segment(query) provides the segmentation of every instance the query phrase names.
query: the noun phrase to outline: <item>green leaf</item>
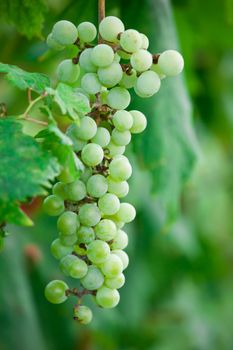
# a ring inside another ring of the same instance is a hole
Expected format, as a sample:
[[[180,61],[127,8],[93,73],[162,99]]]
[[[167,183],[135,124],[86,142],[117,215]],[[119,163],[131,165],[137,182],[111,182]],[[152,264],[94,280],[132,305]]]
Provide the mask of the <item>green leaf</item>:
[[[78,121],[80,115],[84,115],[91,111],[90,106],[88,98],[85,95],[75,92],[75,89],[70,86],[67,85],[62,83],[59,83],[56,89],[48,88],[46,90],[48,93],[54,97],[54,101],[58,104],[61,110],[62,114],[68,114],[69,117],[73,120],[74,120]]]
[[[22,128],[21,124],[15,121],[6,119],[0,121],[0,181],[0,222],[9,221],[18,224],[30,224],[30,222],[19,209],[19,202],[23,202],[32,197],[46,194],[45,188],[51,187],[51,181],[58,175],[60,168],[56,159],[31,137],[22,133]]]
[[[27,72],[23,70],[17,66],[6,64],[0,62],[0,73],[4,73],[8,74],[6,76],[9,82],[13,84],[15,86],[22,90],[25,90],[30,89],[40,94],[44,92],[46,87],[50,87],[50,81],[49,77],[43,74],[39,73],[33,73]]]
[[[182,191],[183,185],[189,177],[192,170],[198,148],[194,129],[192,123],[192,109],[183,76],[172,78],[167,78],[161,81],[161,86],[160,90],[155,97],[148,99],[144,99],[134,96],[131,108],[140,110],[147,116],[148,124],[146,131],[139,135],[135,135],[133,139],[135,152],[139,159],[143,167],[147,168],[151,173],[153,182],[153,188],[156,193],[157,201],[164,213],[164,223],[173,220],[179,209],[180,196]],[[148,0],[142,2],[138,0],[136,1],[129,1],[128,7],[124,9],[123,14],[128,27],[132,26],[141,32],[149,36],[150,42],[150,52],[155,53],[161,52],[166,49],[177,49],[178,46],[175,27],[170,9],[170,2],[166,0],[159,0],[155,2]],[[140,18],[137,14],[140,5]],[[139,22],[135,23],[136,18],[139,18]]]
[[[1,19],[5,20],[8,22],[13,23],[16,27],[18,31],[30,38],[33,36],[41,36],[41,33],[43,26],[45,12],[48,11],[44,0],[0,0],[0,15]]]

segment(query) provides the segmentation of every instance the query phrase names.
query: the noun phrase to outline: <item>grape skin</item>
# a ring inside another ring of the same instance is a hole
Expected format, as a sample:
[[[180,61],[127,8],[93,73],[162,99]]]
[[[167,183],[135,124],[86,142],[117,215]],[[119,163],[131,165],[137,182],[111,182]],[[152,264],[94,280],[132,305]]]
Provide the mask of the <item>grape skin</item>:
[[[100,44],[96,46],[95,46],[92,51],[91,54],[91,59],[94,65],[95,65],[98,67],[104,67],[108,66],[113,62],[114,58],[114,52],[111,47],[105,44]]]
[[[95,266],[89,266],[88,269],[87,274],[80,280],[83,287],[89,290],[95,290],[99,288],[103,285],[104,281],[104,277],[100,269]]]
[[[151,97],[153,95],[160,89],[161,82],[160,81],[158,74],[152,71],[146,71],[141,74],[137,80],[135,87],[135,91],[140,97],[145,98]]]
[[[126,130],[124,131],[120,131],[116,129],[114,129],[112,133],[112,134],[111,138],[114,143],[119,146],[125,146],[129,144],[131,140],[131,135],[130,131]]]
[[[119,87],[113,87],[109,92],[107,96],[107,103],[112,109],[123,110],[127,108],[130,103],[131,98],[129,93],[125,88]]]
[[[100,264],[107,260],[110,254],[110,249],[109,245],[105,242],[100,240],[96,240],[92,242],[87,246],[87,255],[90,261],[94,263],[95,264]]]
[[[58,51],[60,51],[64,49],[64,46],[60,45],[57,41],[56,43],[56,40],[54,40],[52,33],[50,33],[47,38],[46,42],[48,47],[51,49]]]
[[[97,31],[95,25],[90,22],[83,22],[79,24],[77,28],[78,30],[78,35],[81,40],[87,43],[92,42],[95,38],[97,34]]]
[[[77,65],[73,64],[72,60],[68,59],[66,59],[59,64],[57,70],[57,76],[59,81],[70,84],[74,83],[78,78],[80,73],[80,70],[79,65]]]
[[[102,87],[100,82],[96,73],[87,73],[82,77],[81,81],[81,85],[82,89],[88,93],[89,94],[95,94],[99,92],[100,92]]]
[[[118,291],[115,289],[111,289],[107,287],[103,286],[97,290],[96,299],[97,303],[104,308],[113,308],[118,304],[120,300],[120,296]]]
[[[45,296],[47,300],[51,303],[55,304],[59,304],[62,303],[67,300],[67,295],[66,297],[65,291],[69,288],[68,285],[64,282],[60,280],[54,280],[50,282],[49,282],[46,287],[45,290]]]
[[[106,147],[109,143],[111,138],[109,131],[106,128],[102,127],[98,127],[95,135],[92,139],[92,142],[97,144],[101,146],[102,148]]]
[[[82,305],[78,305],[75,309],[74,312],[74,316],[80,323],[85,325],[90,323],[92,321],[93,315],[91,309],[86,306]]]
[[[123,49],[128,52],[133,53],[137,51],[141,48],[142,44],[142,39],[140,33],[135,30],[131,29],[129,29],[127,30],[121,34],[120,40],[120,44]]]
[[[103,150],[98,144],[91,143],[84,146],[84,147],[81,154],[82,161],[88,166],[95,166],[99,164],[100,164],[103,159],[104,155]]]
[[[127,111],[123,110],[119,110],[113,115],[113,119],[112,120],[114,125],[117,130],[122,131],[130,130],[133,125],[133,120],[132,115]]]
[[[160,55],[158,61],[158,65],[162,72],[167,76],[175,76],[181,73],[183,69],[184,65],[184,61],[182,56],[178,51],[174,50],[166,50]]]
[[[147,125],[147,120],[145,116],[142,112],[135,110],[133,110],[129,112],[133,118],[133,123],[131,129],[130,127],[130,132],[135,134],[140,133],[144,131]]]
[[[61,214],[64,210],[64,203],[62,199],[56,195],[50,195],[44,200],[43,204],[43,208],[46,213],[51,216],[57,216]]]
[[[94,73],[97,72],[97,66],[94,65],[91,59],[91,54],[93,49],[91,48],[86,48],[81,54],[79,58],[79,63],[80,65],[85,71]]]
[[[108,182],[106,178],[103,175],[97,174],[90,177],[87,182],[87,190],[88,194],[92,196],[97,198],[101,197],[107,192],[108,188]]]
[[[109,193],[107,193],[98,200],[98,206],[101,212],[105,215],[113,215],[118,212],[118,211],[120,208],[120,202],[117,196],[113,194]]]
[[[110,88],[118,84],[122,78],[123,74],[123,72],[120,64],[116,62],[113,62],[112,64],[106,67],[100,68],[97,70],[98,77],[101,83],[105,86]]]
[[[77,39],[78,35],[78,33],[77,29],[74,24],[70,22],[65,20],[61,20],[55,24],[52,30],[52,35],[54,40],[60,44],[65,46],[73,44]]]
[[[119,33],[124,32],[124,25],[120,19],[114,16],[107,16],[100,22],[99,26],[99,30],[101,37],[107,41],[111,42],[115,42],[117,41],[117,37]]]

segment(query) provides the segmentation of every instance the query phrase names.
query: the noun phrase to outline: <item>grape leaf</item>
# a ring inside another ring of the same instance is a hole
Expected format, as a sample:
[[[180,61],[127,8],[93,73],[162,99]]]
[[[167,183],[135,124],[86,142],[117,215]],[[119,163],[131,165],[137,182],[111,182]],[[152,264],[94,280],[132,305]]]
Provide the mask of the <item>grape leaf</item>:
[[[2,63],[0,61],[0,73],[4,73],[8,74],[6,76],[9,82],[13,84],[15,86],[22,90],[25,90],[30,89],[40,94],[44,92],[46,87],[50,87],[50,81],[49,77],[43,74],[39,73],[33,73],[27,72],[16,66]]]
[[[5,20],[8,22],[13,23],[16,27],[18,31],[30,38],[33,36],[41,36],[41,33],[43,25],[45,12],[48,11],[44,0],[0,0],[0,15],[1,19]]]
[[[63,114],[68,114],[71,119],[74,120],[78,121],[79,119],[79,115],[84,115],[90,112],[90,106],[88,98],[85,95],[75,92],[75,89],[70,86],[67,85],[62,83],[59,83],[56,89],[48,88],[46,89],[49,94],[53,96],[54,100],[59,106]]]
[[[25,218],[25,216],[19,209],[19,202],[23,202],[32,197],[46,194],[46,188],[51,187],[51,181],[59,174],[60,168],[56,159],[31,137],[22,133],[22,128],[21,124],[11,119],[5,119],[0,121],[0,181],[0,222],[7,221],[18,224],[30,224],[30,220]]]
[[[167,78],[161,81],[161,87],[159,92],[153,97],[149,99],[142,99],[134,95],[132,99],[131,109],[140,109],[147,117],[148,123],[147,129],[141,135],[137,135],[133,138],[134,148],[136,154],[142,165],[150,171],[153,184],[153,188],[156,193],[156,197],[161,209],[164,213],[164,223],[173,220],[178,212],[181,192],[184,184],[188,179],[195,161],[198,148],[194,129],[192,123],[192,112],[191,105],[185,84],[182,76],[172,78]],[[134,26],[135,28],[149,36],[150,42],[150,52],[155,53],[161,52],[166,49],[177,49],[178,46],[175,27],[170,7],[169,1],[159,0],[155,2],[151,0],[147,0],[142,3],[139,0],[135,1],[129,0],[129,4],[124,10],[125,21],[128,27]],[[141,10],[139,23],[135,23],[137,16],[139,5]]]

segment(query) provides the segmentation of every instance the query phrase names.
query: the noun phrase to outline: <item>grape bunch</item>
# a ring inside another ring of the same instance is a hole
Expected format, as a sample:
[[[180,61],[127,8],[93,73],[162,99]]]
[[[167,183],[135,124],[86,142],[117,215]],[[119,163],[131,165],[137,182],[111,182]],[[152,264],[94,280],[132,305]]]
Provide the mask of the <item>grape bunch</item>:
[[[148,51],[149,41],[146,36],[133,29],[126,29],[120,19],[113,16],[103,18],[99,25],[99,36],[98,43],[93,44],[97,36],[97,29],[91,22],[83,22],[76,27],[73,23],[63,20],[56,23],[47,39],[48,47],[55,50],[63,50],[71,45],[78,46],[78,55],[72,59],[65,59],[58,65],[57,72],[58,81],[73,86],[77,92],[86,96],[90,100],[91,112],[87,115],[81,117],[80,123],[73,122],[68,126],[66,133],[72,141],[74,150],[84,165],[84,169],[80,177],[74,178],[64,168],[58,178],[58,182],[53,187],[53,193],[44,200],[43,207],[48,215],[59,216],[57,221],[58,237],[52,242],[51,251],[54,257],[60,261],[60,269],[67,276],[79,281],[79,285],[71,288],[62,280],[53,280],[46,286],[45,296],[52,303],[58,304],[64,302],[71,294],[77,297],[78,301],[74,308],[74,318],[85,325],[92,320],[92,313],[88,306],[82,305],[82,297],[87,294],[91,294],[95,300],[96,304],[103,308],[113,308],[119,303],[120,297],[118,290],[125,284],[124,272],[129,262],[128,255],[124,250],[128,244],[128,236],[123,229],[125,224],[133,221],[136,214],[135,208],[123,199],[130,192],[127,180],[131,177],[132,169],[130,162],[124,154],[126,146],[130,143],[132,134],[142,133],[147,126],[147,119],[142,112],[135,110],[127,110],[131,99],[129,89],[134,88],[135,93],[142,98],[147,98],[158,92],[162,79],[168,76],[175,76],[181,72],[184,64],[182,56],[176,50],[168,50],[154,56]]]

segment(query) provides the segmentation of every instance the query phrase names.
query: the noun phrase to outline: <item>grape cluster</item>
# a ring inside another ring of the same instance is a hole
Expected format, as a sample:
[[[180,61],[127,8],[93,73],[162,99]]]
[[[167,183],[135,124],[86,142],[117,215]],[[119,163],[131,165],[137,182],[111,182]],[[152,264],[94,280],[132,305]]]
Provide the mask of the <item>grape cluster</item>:
[[[54,257],[60,261],[60,268],[64,274],[80,281],[81,288],[69,288],[67,284],[60,280],[50,281],[45,290],[45,296],[50,302],[58,304],[64,302],[69,295],[76,295],[79,301],[74,310],[74,318],[87,325],[92,319],[92,312],[87,306],[81,305],[81,297],[86,294],[92,294],[98,306],[105,308],[113,308],[119,303],[120,297],[118,290],[124,285],[125,279],[123,272],[128,267],[129,259],[124,250],[128,244],[128,237],[123,229],[124,225],[134,220],[136,213],[135,209],[131,204],[121,201],[129,192],[128,180],[132,173],[131,163],[124,154],[125,148],[131,141],[131,135],[143,132],[147,124],[146,118],[142,112],[135,110],[126,110],[130,103],[131,97],[128,89],[133,88],[136,94],[143,98],[151,97],[159,90],[161,81],[166,76],[174,76],[182,72],[184,62],[182,57],[176,50],[168,50],[158,55],[153,55],[148,51],[149,41],[146,36],[133,29],[125,29],[121,19],[109,15],[99,23],[99,40],[97,45],[92,44],[98,34],[96,28],[91,22],[83,22],[76,27],[73,23],[64,20],[56,23],[46,41],[50,49],[61,50],[70,45],[77,45],[79,54],[72,59],[66,59],[59,64],[57,71],[58,81],[74,86],[77,92],[88,97],[92,108],[90,113],[82,117],[79,125],[73,121],[65,131],[73,142],[74,150],[86,167],[79,178],[72,178],[65,168],[58,178],[59,182],[54,185],[52,194],[45,199],[43,205],[45,211],[52,216],[58,216],[57,225],[59,236],[51,245],[51,251]]]

